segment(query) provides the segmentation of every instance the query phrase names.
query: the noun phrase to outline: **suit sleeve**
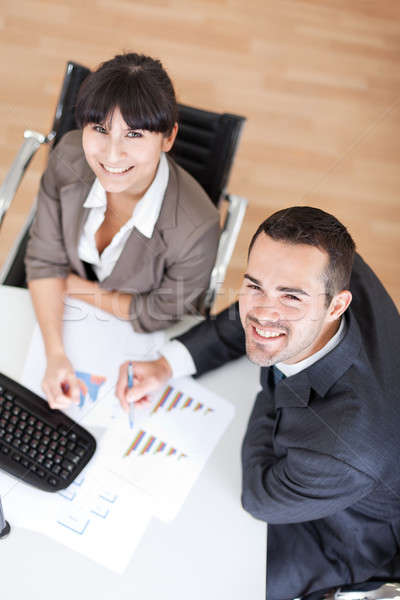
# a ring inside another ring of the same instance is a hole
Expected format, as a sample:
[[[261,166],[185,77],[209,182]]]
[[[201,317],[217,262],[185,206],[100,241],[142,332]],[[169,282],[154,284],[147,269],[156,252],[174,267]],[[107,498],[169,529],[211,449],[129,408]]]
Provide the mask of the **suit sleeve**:
[[[240,357],[245,354],[245,335],[240,320],[238,303],[235,303],[217,315],[209,318],[176,339],[186,346],[192,357],[197,368],[196,377],[210,370],[221,366],[229,361]]]
[[[256,518],[272,524],[294,523],[319,519],[330,515],[355,503],[371,492],[376,483],[371,477],[332,455],[301,447],[289,447],[285,456],[277,458],[272,445],[273,431],[280,416],[267,409],[265,393],[260,392],[256,401],[243,444],[242,453],[243,478],[242,483],[242,506]]]
[[[69,262],[65,247],[61,224],[61,213],[57,175],[57,163],[59,159],[59,148],[55,148],[50,154],[48,165],[42,177],[37,202],[37,209],[34,221],[31,227],[25,258],[25,264],[28,281],[36,279],[52,277],[61,278],[66,278],[70,270]]]
[[[141,332],[148,332],[165,328],[176,322],[185,314],[197,314],[200,302],[208,286],[212,269],[214,265],[218,246],[219,234],[219,223],[216,217],[195,230],[190,235],[182,244],[178,258],[167,266],[160,287],[147,293],[133,294],[130,307],[132,323],[135,330]]]

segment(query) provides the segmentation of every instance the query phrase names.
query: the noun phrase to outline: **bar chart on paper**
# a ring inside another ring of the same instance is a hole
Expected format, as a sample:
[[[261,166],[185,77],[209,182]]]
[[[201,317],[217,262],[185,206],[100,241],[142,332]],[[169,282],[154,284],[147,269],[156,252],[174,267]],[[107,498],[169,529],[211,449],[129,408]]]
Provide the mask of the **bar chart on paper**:
[[[155,512],[162,520],[169,520],[174,517],[201,471],[214,447],[232,418],[234,413],[232,405],[223,399],[211,393],[192,380],[183,379],[166,386],[158,395],[154,396],[145,413],[137,418],[135,430],[131,431],[125,421],[116,423],[107,433],[102,443],[102,451],[111,471],[148,494],[156,505]]]
[[[95,403],[98,397],[99,391],[106,380],[106,377],[80,371],[75,371],[76,376],[78,380],[78,384],[80,389],[80,399],[79,408],[83,408],[86,402],[90,402]]]
[[[136,456],[162,455],[167,458],[172,457],[180,460],[189,456],[173,446],[151,434],[147,434],[145,430],[140,430],[135,437],[123,455],[125,457],[136,454]]]
[[[168,385],[162,393],[160,398],[156,403],[150,414],[154,415],[159,411],[165,410],[165,412],[178,411],[178,410],[196,413],[205,416],[215,411],[214,407],[207,406],[201,402],[194,400],[194,398],[186,395],[182,392],[169,385]]]

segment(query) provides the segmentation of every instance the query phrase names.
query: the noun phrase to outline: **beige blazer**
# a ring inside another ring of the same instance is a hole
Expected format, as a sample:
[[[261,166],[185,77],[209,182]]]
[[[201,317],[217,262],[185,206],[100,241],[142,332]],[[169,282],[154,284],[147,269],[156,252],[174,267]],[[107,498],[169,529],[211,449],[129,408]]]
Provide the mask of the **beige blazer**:
[[[99,284],[102,288],[132,294],[131,309],[131,321],[135,330],[145,332],[164,328],[175,322],[183,315],[197,310],[201,298],[208,286],[211,271],[215,261],[219,235],[219,213],[199,184],[169,157],[169,179],[161,210],[151,239],[146,238],[134,227],[111,274]],[[33,279],[54,277],[65,278],[71,271],[86,278],[84,267],[78,255],[78,243],[89,209],[83,206],[95,176],[85,160],[81,140],[81,131],[74,130],[65,135],[50,156],[48,166],[42,177],[38,196],[37,213],[31,229],[25,260],[28,281]]]

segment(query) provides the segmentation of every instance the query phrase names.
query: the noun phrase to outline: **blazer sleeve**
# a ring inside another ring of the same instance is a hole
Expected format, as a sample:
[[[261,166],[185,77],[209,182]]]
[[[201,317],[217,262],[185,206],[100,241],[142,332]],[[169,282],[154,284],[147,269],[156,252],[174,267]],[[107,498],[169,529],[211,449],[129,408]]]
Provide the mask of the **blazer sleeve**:
[[[372,491],[377,484],[370,476],[331,454],[325,453],[302,447],[289,447],[286,455],[280,458],[276,457],[273,446],[273,431],[280,416],[267,409],[265,393],[259,392],[249,423],[242,449],[242,506],[254,517],[272,524],[294,523],[319,519],[333,514],[357,502]]]
[[[167,265],[160,287],[147,293],[133,294],[130,307],[132,325],[137,332],[148,332],[165,328],[176,322],[185,314],[197,314],[201,299],[209,284],[210,276],[216,257],[220,230],[218,218],[216,217],[203,224],[190,233],[180,246],[177,258]]]
[[[50,155],[48,165],[41,179],[35,218],[30,230],[30,234],[25,257],[25,262],[27,281],[42,278],[54,277],[59,278],[66,278],[70,269],[69,262],[65,247],[61,225],[61,211],[59,197],[59,189],[57,171],[57,165],[59,157],[59,151],[57,147]]]
[[[238,303],[236,302],[215,316],[211,316],[201,323],[187,332],[177,338],[177,340],[184,344],[190,353],[197,368],[196,377],[210,370],[221,366],[229,361],[240,357],[244,355],[246,351],[245,346],[245,336],[240,320]]]

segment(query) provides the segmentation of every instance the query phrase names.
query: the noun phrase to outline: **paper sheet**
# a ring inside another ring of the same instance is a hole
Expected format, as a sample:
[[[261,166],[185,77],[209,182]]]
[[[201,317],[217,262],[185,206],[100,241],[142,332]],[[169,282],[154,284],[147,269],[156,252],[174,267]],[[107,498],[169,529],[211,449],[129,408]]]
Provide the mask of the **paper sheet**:
[[[76,299],[69,299],[65,312],[63,336],[66,354],[86,385],[90,377],[97,379],[97,394],[85,394],[79,406],[72,406],[64,412],[73,419],[80,423],[107,427],[122,411],[114,393],[119,371],[119,366],[128,359],[151,360],[158,356],[158,351],[165,341],[165,335],[162,331],[149,334],[139,334],[134,332],[129,322],[117,318]],[[34,330],[21,381],[27,387],[44,398],[41,383],[44,376],[46,365],[43,341],[38,324]],[[100,385],[99,378],[103,380]]]
[[[57,493],[47,493],[27,485],[3,472],[0,472],[0,490],[4,511],[9,521],[15,525],[41,533],[88,557],[115,572],[122,573],[127,566],[144,532],[151,517],[151,509],[148,504],[148,499],[133,488],[111,474],[97,473],[95,468],[87,468],[68,488]]]
[[[191,379],[186,378],[170,382],[159,394],[154,396],[149,406],[136,410],[134,430],[129,428],[126,419],[116,421],[105,435],[101,445],[98,462],[101,466],[128,481],[147,494],[152,499],[155,515],[166,522],[175,517],[215,446],[233,417],[234,409],[230,403],[210,392]]]
[[[153,397],[148,405],[135,409],[135,426],[131,430],[126,413],[122,411],[114,394],[120,364],[129,359],[150,360],[156,357],[165,340],[165,333],[136,334],[129,324],[77,300],[69,300],[64,319],[64,342],[66,351],[80,381],[81,396],[79,405],[73,406],[66,411],[69,416],[91,431],[98,441],[98,448],[85,473],[84,479],[76,481],[64,493],[47,494],[22,484],[2,474],[0,478],[0,489],[14,522],[45,534],[117,571],[123,571],[152,514],[166,521],[175,517],[215,446],[233,417],[233,406],[190,379],[177,380]],[[40,329],[36,326],[28,353],[22,379],[24,385],[43,397],[41,385],[45,370],[45,354]]]

